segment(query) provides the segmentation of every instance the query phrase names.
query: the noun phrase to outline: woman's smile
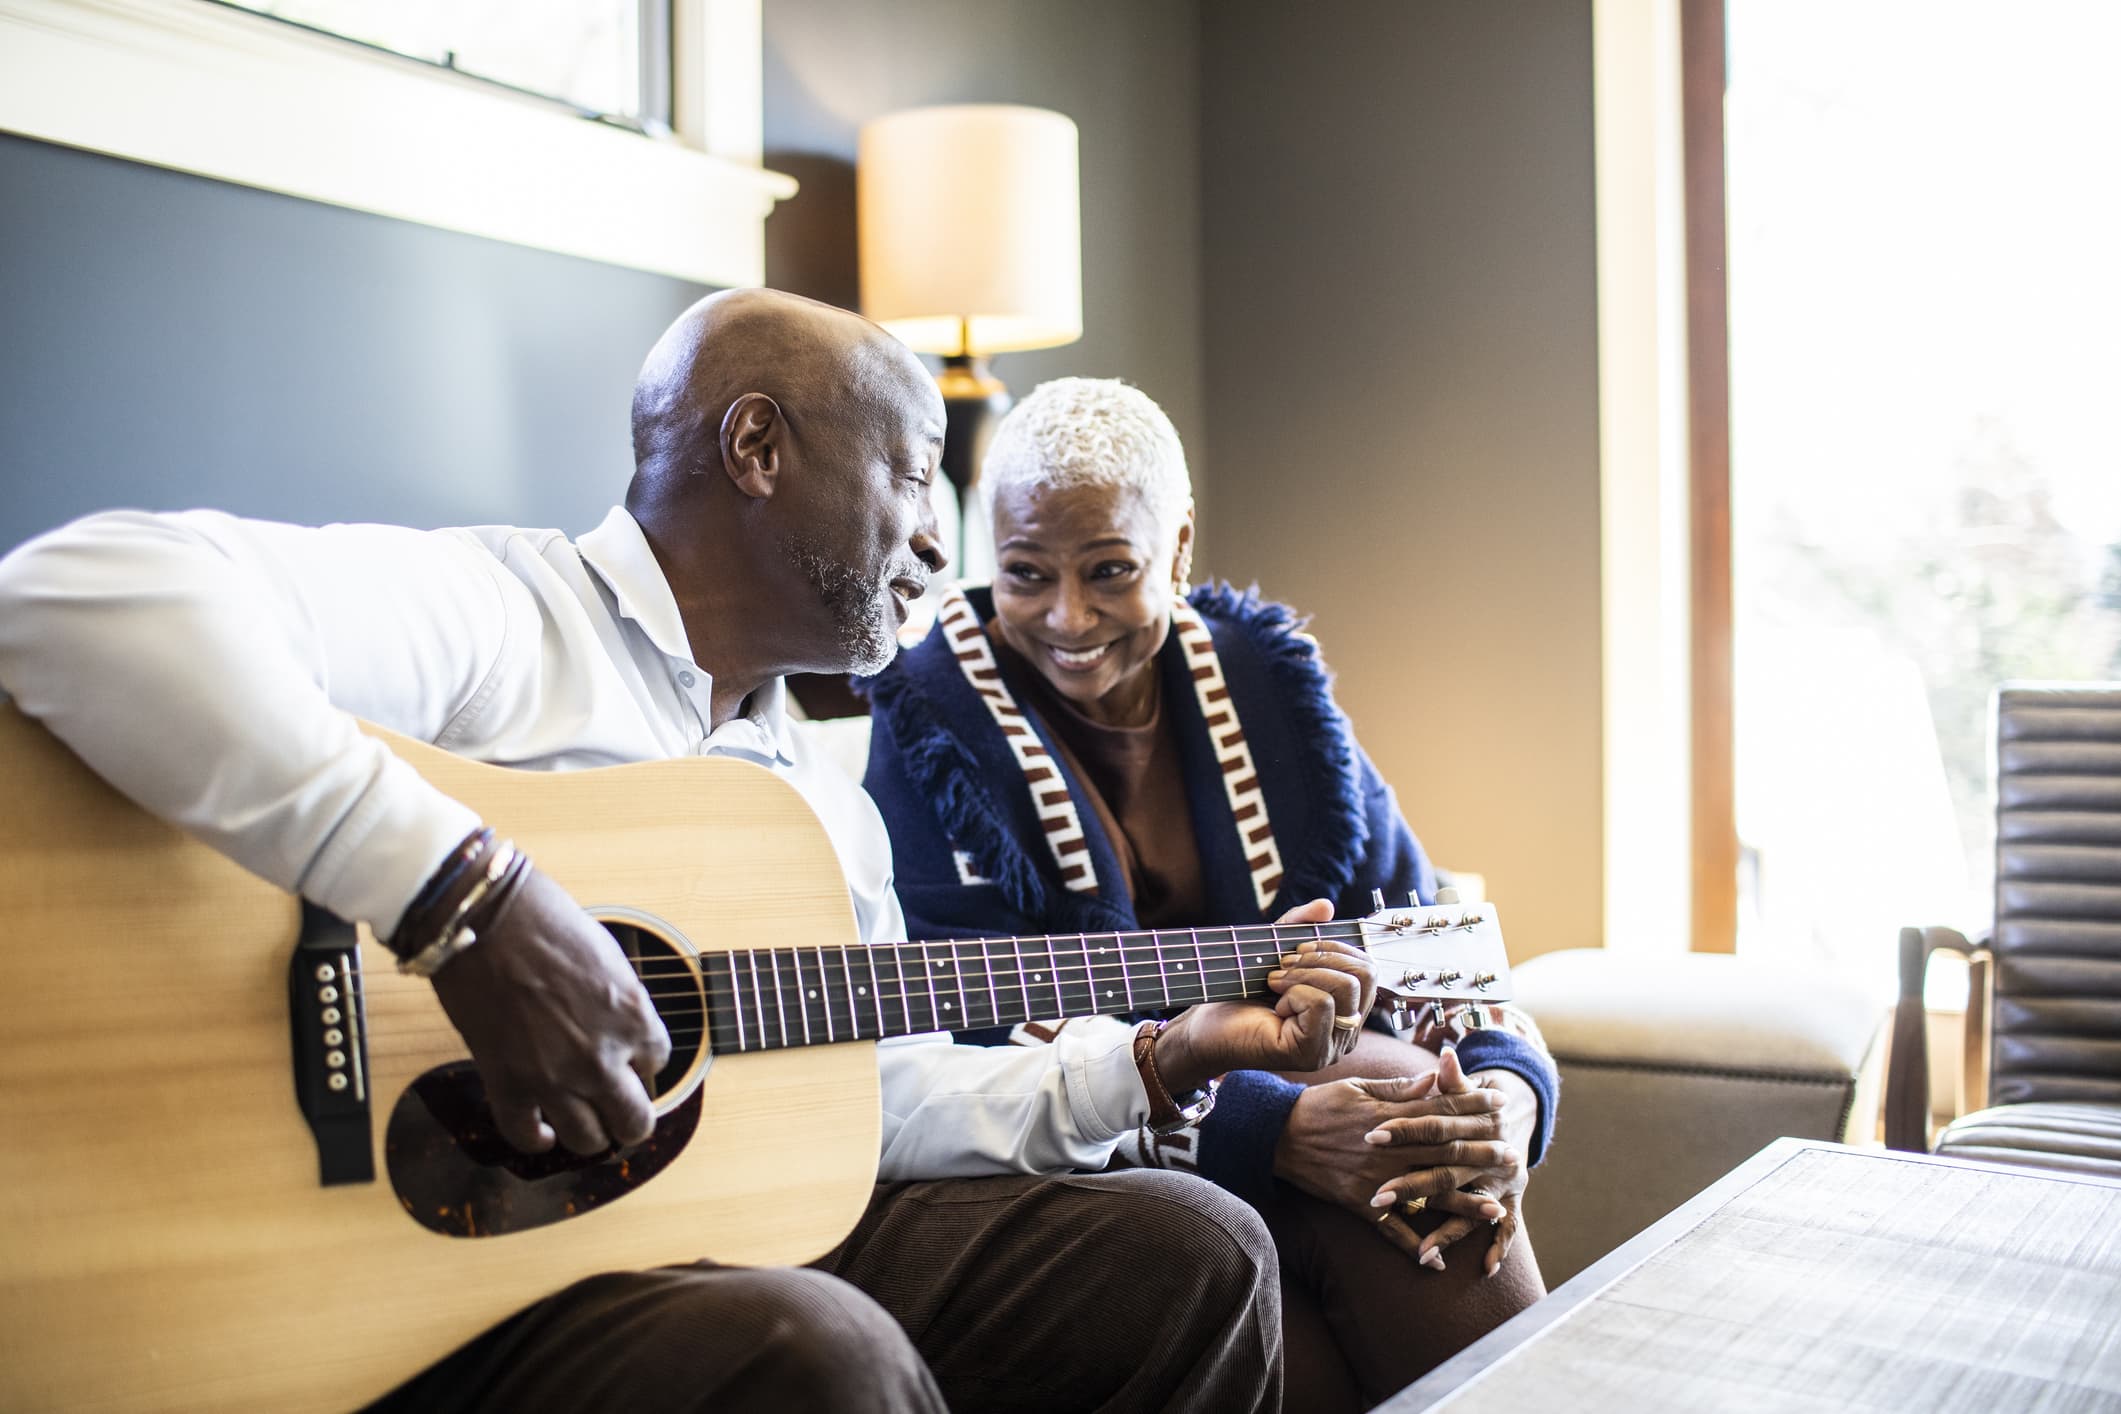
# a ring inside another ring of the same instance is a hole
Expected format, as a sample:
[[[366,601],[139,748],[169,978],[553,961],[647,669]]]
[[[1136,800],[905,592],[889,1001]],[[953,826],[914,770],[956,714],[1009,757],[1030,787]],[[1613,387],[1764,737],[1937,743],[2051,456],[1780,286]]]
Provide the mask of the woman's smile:
[[[1090,648],[1081,650],[1068,650],[1056,644],[1045,645],[1053,661],[1065,671],[1080,672],[1093,669],[1104,660],[1113,644],[1109,641]]]

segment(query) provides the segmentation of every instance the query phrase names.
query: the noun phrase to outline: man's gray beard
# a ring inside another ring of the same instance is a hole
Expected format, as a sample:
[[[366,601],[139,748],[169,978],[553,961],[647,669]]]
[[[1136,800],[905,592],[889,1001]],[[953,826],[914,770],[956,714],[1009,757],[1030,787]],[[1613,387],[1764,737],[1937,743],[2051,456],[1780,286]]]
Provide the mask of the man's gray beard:
[[[883,587],[854,567],[825,554],[803,536],[791,535],[784,540],[784,548],[810,583],[834,623],[845,663],[839,670],[866,677],[882,671],[896,656],[898,646],[886,599],[878,590]]]

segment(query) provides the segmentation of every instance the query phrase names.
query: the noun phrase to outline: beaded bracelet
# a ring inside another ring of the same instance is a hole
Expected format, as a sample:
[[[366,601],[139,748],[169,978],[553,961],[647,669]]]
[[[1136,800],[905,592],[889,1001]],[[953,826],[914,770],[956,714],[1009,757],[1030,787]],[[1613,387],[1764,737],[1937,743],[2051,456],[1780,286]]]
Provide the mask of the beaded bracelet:
[[[508,895],[529,867],[529,858],[518,851],[510,840],[499,843],[482,876],[477,880],[430,943],[399,961],[398,968],[404,974],[430,978],[445,964],[477,941],[478,931],[472,924],[475,914],[490,897],[497,904]],[[483,916],[477,921],[483,926]]]

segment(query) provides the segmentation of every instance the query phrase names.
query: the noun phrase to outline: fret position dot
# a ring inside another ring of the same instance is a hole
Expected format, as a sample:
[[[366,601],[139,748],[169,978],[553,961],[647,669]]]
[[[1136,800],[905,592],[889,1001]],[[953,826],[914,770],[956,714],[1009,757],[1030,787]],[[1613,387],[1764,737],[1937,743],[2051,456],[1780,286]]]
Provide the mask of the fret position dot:
[[[1115,995],[1111,989],[1107,989],[1105,994],[1109,999]]]
[[[944,1001],[944,1010],[954,1010],[954,1004],[947,1001]]]
[[[1038,981],[1043,981],[1043,974],[1033,974],[1033,980]]]
[[[857,986],[858,995],[867,996],[867,990],[866,986]]]
[[[807,997],[810,999],[817,999],[818,994],[815,989],[812,989],[807,992]]]

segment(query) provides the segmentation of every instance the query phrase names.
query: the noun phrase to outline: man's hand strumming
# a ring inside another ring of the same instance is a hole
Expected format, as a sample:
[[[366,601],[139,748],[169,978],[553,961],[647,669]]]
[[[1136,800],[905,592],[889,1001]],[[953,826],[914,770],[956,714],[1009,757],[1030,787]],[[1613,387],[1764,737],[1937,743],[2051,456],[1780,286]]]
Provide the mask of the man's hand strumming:
[[[520,1150],[538,1154],[558,1143],[582,1156],[647,1139],[654,1126],[648,1083],[670,1058],[670,1039],[642,984],[612,935],[582,910],[561,887],[533,867],[470,947],[453,958],[433,976],[437,997],[469,1047],[486,1087],[501,1135]]]

